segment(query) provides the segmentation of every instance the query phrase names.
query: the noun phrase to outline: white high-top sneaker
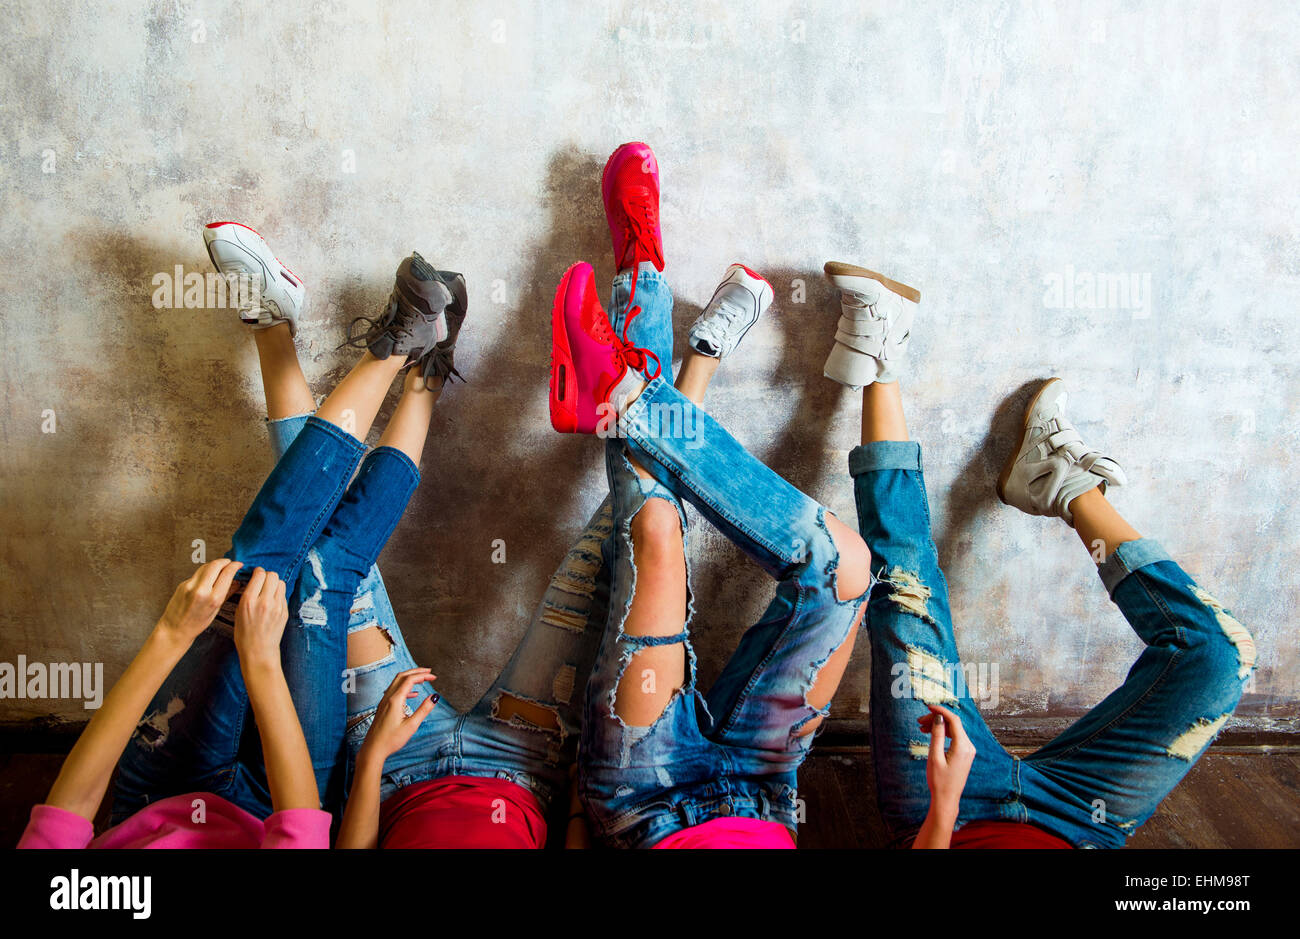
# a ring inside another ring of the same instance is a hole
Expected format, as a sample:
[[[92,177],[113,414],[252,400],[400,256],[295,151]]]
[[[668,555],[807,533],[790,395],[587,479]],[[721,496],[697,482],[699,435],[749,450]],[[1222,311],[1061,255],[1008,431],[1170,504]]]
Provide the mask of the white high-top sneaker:
[[[997,492],[1000,500],[1031,515],[1060,517],[1073,527],[1069,504],[1077,496],[1100,486],[1104,494],[1107,484],[1122,486],[1126,482],[1124,472],[1114,460],[1086,446],[1078,432],[1064,415],[1067,394],[1062,380],[1053,378],[1043,386],[1027,408],[1021,441],[999,477]]]
[[[834,346],[824,366],[824,376],[856,389],[874,382],[892,382],[900,378],[916,307],[920,299],[918,291],[867,269],[842,262],[827,262],[824,267],[825,273],[840,292],[842,315],[838,323]]]
[[[713,357],[722,357],[730,354],[770,305],[775,293],[769,282],[743,264],[735,263],[730,266],[710,301],[692,326],[689,335],[689,345],[700,354]]]
[[[296,335],[296,322],[305,298],[305,288],[299,279],[275,257],[264,238],[253,229],[238,222],[212,222],[204,227],[203,236],[211,261],[222,275],[248,275],[254,295],[254,302],[241,305],[239,311],[242,320],[258,329],[270,327],[282,322],[289,323],[291,334]]]

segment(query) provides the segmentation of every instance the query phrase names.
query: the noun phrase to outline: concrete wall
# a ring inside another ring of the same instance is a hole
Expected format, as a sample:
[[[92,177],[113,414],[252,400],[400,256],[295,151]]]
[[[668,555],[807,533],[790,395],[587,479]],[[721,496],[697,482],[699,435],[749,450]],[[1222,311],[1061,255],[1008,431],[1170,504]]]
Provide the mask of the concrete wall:
[[[965,658],[999,667],[999,716],[1065,716],[1095,703],[1117,683],[1140,648],[1066,526],[1024,516],[998,504],[992,489],[1029,382],[1057,373],[1076,389],[1070,410],[1087,439],[1120,458],[1132,481],[1114,502],[1255,631],[1261,668],[1239,714],[1293,720],[1300,694],[1295,618],[1300,551],[1294,495],[1300,434],[1300,252],[1295,154],[1300,145],[1296,47],[1300,10],[1288,3],[560,3],[76,4],[59,1],[9,6],[0,30],[0,352],[5,388],[0,418],[0,660],[101,661],[115,678],[187,572],[194,538],[218,555],[269,467],[254,346],[229,311],[152,308],[155,273],[209,268],[198,230],[212,218],[251,222],[310,287],[299,347],[308,376],[323,394],[353,357],[335,349],[351,316],[375,313],[399,259],[412,249],[469,277],[470,315],[456,360],[471,383],[448,391],[435,418],[423,484],[381,562],[411,646],[454,703],[471,705],[507,660],[554,566],[605,486],[596,445],[552,433],[546,417],[548,303],[563,268],[582,258],[613,274],[597,179],[607,152],[627,138],[650,141],[662,162],[664,235],[680,337],[733,259],[764,270],[777,286],[777,304],[719,375],[709,406],[758,455],[851,521],[854,513],[845,459],[859,426],[855,396],[819,377],[838,311],[819,271],[827,258],[866,263],[923,291],[906,390],[908,421],[924,446],[933,513]],[[771,592],[762,575],[703,523],[695,529],[701,673],[707,683]],[[1054,300],[1052,281],[1083,274],[1132,277],[1141,302]],[[0,720],[86,715],[77,702],[4,700]],[[864,642],[835,704],[838,716],[859,716],[867,692]],[[490,563],[495,538],[506,539],[508,564]]]

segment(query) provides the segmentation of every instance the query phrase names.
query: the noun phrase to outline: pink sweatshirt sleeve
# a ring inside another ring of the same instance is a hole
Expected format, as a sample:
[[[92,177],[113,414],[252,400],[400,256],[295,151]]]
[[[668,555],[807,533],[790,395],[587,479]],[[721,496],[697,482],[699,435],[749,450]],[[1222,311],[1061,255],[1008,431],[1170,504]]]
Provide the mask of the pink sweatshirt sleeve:
[[[271,814],[264,822],[265,832],[261,847],[269,849],[290,848],[327,849],[329,845],[329,834],[332,816],[324,810],[305,809],[289,809]]]
[[[20,849],[79,849],[88,846],[94,835],[92,823],[76,813],[50,805],[40,804],[32,807],[29,822],[17,846]]]

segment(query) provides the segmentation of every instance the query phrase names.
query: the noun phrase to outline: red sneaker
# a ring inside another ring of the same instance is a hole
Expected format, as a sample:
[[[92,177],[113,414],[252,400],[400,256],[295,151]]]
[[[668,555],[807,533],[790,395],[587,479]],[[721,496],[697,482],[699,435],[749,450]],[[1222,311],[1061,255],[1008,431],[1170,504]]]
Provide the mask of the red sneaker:
[[[611,395],[631,369],[644,370],[653,353],[631,345],[615,334],[598,296],[592,266],[581,261],[566,271],[556,291],[552,319],[553,339],[550,384],[550,411],[553,428],[562,433],[595,433],[599,427],[613,425],[614,413],[610,406]]]
[[[616,268],[620,271],[631,268],[632,272],[627,310],[624,317],[624,337],[631,321],[642,309],[634,304],[640,263],[648,260],[661,272],[665,266],[659,217],[660,186],[657,159],[648,145],[638,142],[622,144],[609,156],[602,175],[602,196],[612,237]]]
[[[659,272],[665,268],[659,217],[660,185],[657,161],[649,146],[638,141],[621,145],[609,157],[602,175],[602,195],[612,239],[616,268],[620,271],[634,266],[641,261],[651,261]]]

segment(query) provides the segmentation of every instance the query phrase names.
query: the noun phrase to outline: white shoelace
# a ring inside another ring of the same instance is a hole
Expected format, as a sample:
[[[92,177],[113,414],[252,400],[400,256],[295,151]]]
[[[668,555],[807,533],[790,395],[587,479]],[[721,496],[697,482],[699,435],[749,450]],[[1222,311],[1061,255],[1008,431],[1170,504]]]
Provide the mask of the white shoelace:
[[[743,306],[730,302],[724,295],[697,325],[695,332],[696,338],[707,341],[715,348],[720,348],[725,345],[738,322],[742,322],[753,314]]]

